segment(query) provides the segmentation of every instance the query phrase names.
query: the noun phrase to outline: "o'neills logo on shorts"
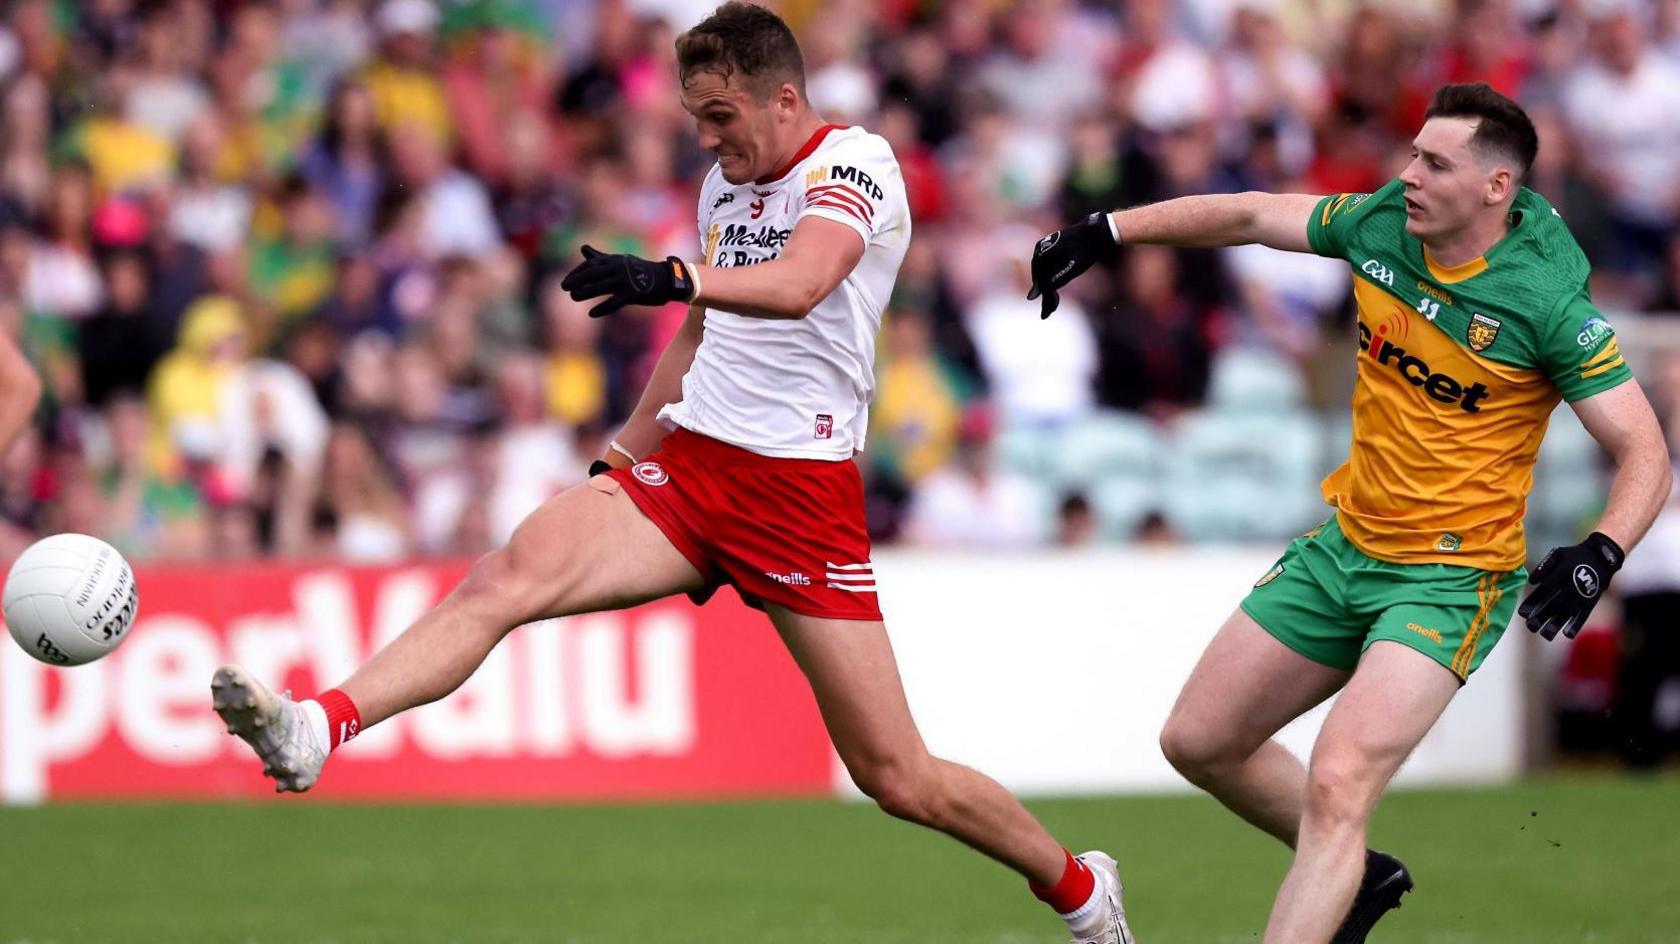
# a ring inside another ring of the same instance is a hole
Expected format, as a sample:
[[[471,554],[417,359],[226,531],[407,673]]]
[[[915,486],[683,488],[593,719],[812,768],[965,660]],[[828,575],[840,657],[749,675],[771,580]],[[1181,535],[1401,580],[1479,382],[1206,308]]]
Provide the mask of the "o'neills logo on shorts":
[[[669,474],[659,463],[650,461],[638,463],[631,468],[632,474],[641,482],[650,486],[661,486],[669,482]]]

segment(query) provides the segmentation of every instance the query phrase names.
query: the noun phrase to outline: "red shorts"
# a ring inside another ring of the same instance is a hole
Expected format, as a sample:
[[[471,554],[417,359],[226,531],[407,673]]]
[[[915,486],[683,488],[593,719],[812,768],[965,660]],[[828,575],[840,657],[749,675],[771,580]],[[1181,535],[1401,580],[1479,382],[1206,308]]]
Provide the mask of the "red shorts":
[[[609,472],[640,509],[715,588],[726,582],[734,585],[748,604],[775,603],[803,616],[872,621],[881,620],[872,567],[861,478],[855,462],[765,457],[680,427],[665,438],[660,448],[634,467]],[[710,589],[695,599],[700,603],[710,596]]]

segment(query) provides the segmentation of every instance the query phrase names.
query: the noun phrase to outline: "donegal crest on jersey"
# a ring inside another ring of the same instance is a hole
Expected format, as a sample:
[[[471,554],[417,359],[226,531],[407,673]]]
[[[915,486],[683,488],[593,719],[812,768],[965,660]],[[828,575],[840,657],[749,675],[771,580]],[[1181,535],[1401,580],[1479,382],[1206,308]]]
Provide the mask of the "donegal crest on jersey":
[[[1466,339],[1469,346],[1473,351],[1481,352],[1490,347],[1497,338],[1501,322],[1480,313],[1473,313],[1466,334]]]
[[[1513,203],[1512,230],[1483,256],[1454,267],[1439,266],[1406,230],[1403,185],[1396,179],[1370,195],[1342,194],[1321,199],[1308,223],[1309,243],[1316,254],[1345,259],[1353,267],[1358,326],[1353,442],[1348,461],[1325,480],[1323,490],[1348,538],[1372,557],[1402,563],[1448,563],[1499,571],[1513,570],[1525,561],[1522,521],[1536,457],[1551,413],[1561,399],[1574,401],[1618,385],[1631,377],[1608,321],[1593,307],[1586,286],[1590,266],[1562,220],[1542,197],[1524,188]]]

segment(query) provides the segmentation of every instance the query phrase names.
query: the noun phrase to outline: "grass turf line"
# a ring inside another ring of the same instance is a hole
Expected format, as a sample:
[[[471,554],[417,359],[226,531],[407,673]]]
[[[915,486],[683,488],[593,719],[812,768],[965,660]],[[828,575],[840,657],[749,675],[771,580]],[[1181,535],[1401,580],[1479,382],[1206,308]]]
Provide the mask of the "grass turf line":
[[[723,942],[1032,944],[1064,940],[1058,924],[1009,872],[935,834],[888,819],[867,805],[820,802],[618,807],[356,806],[283,802],[246,805],[68,805],[0,810],[0,943],[195,942],[358,944],[365,942]],[[1680,780],[1572,777],[1529,781],[1509,788],[1399,792],[1386,799],[1373,825],[1372,843],[1404,857],[1420,888],[1380,925],[1372,941],[1436,944],[1680,944]],[[1103,847],[1120,858],[1133,927],[1145,944],[1255,941],[1287,861],[1286,851],[1202,796],[1047,799],[1029,805],[1072,848]]]

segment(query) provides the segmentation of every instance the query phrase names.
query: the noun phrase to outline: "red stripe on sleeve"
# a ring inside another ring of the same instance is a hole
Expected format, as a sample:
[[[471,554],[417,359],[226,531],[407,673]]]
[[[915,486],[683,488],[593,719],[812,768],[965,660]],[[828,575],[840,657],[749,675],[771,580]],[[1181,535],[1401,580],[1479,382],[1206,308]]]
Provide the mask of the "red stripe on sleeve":
[[[867,227],[871,225],[854,207],[844,204],[823,199],[819,199],[808,206],[812,208],[824,208],[835,209],[855,218]]]
[[[861,194],[851,188],[844,185],[835,184],[817,187],[807,192],[807,199],[811,200],[819,197],[840,199],[855,203],[864,214],[872,217],[873,207]]]

